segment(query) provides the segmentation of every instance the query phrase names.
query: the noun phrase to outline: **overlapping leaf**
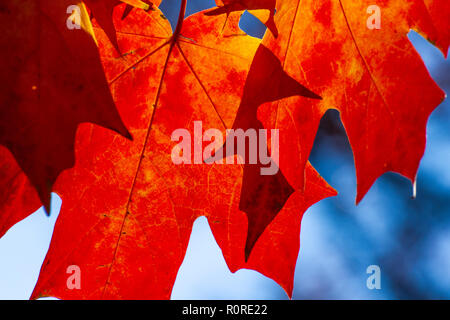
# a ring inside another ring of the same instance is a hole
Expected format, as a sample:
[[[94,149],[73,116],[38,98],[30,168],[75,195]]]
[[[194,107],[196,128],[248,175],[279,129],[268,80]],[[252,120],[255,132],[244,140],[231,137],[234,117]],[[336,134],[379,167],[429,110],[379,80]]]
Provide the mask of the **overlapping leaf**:
[[[251,164],[247,155],[247,160],[244,165],[242,189],[239,208],[248,215],[249,227],[246,244],[246,258],[250,255],[252,248],[260,236],[282,208],[288,199],[295,190],[302,190],[303,186],[298,184],[298,179],[288,181],[279,168],[278,157],[272,157],[269,166],[261,163]],[[257,118],[257,111],[260,106],[267,102],[277,101],[288,97],[297,96],[313,99],[321,98],[300,84],[284,72],[280,62],[265,46],[261,45],[256,52],[244,88],[240,105],[233,126],[233,130],[255,130],[259,131],[264,128],[262,124]],[[272,149],[266,153],[271,154],[281,151],[272,148],[277,148],[277,139],[267,132],[267,137],[270,141],[274,138],[274,144],[269,144],[263,139],[259,139],[256,149],[259,155],[262,149]],[[238,150],[235,146],[234,150],[227,150],[227,141],[223,144],[223,150],[226,155],[230,153],[239,155],[242,159],[246,159],[246,154],[250,154],[249,150]],[[262,170],[270,171],[269,174],[262,174]],[[236,139],[232,136],[226,139]]]
[[[236,13],[240,15],[244,10],[248,10],[252,14],[254,15],[265,24],[275,37],[279,36],[278,35],[278,30],[275,24],[274,20],[276,1],[277,0],[215,0],[218,7],[208,11],[204,13],[211,16],[225,14],[228,18],[231,13]]]
[[[91,11],[93,16],[96,20],[99,26],[104,30],[108,37],[118,51],[118,46],[116,33],[112,19],[114,7],[123,2],[129,4],[124,12],[123,18],[130,13],[133,7],[142,9],[146,11],[153,9],[153,5],[158,6],[160,2],[160,0],[152,2],[146,0],[142,1],[138,0],[83,0]]]
[[[82,3],[77,2],[81,23],[80,29],[68,29],[67,24],[67,10],[74,1],[53,1],[49,0],[33,1],[7,0],[0,3],[0,27],[3,31],[0,40],[2,50],[0,54],[0,79],[2,86],[0,93],[0,144],[8,148],[37,191],[41,201],[49,211],[51,188],[60,173],[74,164],[74,154],[73,145],[77,126],[84,122],[91,122],[113,130],[125,136],[130,137],[115,108],[102,68],[87,13]],[[6,156],[0,160],[9,168],[15,168],[15,164],[9,164],[10,157]],[[14,180],[16,168],[11,172],[4,173],[8,178]],[[2,215],[9,214],[3,210]],[[14,191],[6,189],[5,192]]]

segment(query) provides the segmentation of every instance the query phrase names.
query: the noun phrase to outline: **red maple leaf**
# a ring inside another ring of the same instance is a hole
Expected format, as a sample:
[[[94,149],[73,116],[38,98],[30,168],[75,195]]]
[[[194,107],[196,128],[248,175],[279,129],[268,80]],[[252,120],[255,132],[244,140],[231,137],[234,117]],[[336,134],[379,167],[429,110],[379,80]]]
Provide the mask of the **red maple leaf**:
[[[276,38],[266,32],[263,42],[280,60],[286,73],[321,96],[323,100],[307,100],[295,97],[262,106],[257,112],[267,128],[283,128],[285,133],[280,139],[280,148],[288,151],[281,154],[281,168],[287,176],[296,175],[307,162],[321,118],[329,108],[338,109],[354,154],[357,179],[357,203],[361,200],[378,177],[389,171],[399,172],[414,183],[419,164],[425,149],[427,119],[432,111],[442,102],[445,96],[430,76],[419,55],[406,36],[412,28],[424,35],[446,54],[450,41],[449,27],[450,19],[449,2],[440,0],[418,1],[385,0],[377,2],[381,21],[381,29],[369,28],[371,1],[336,0],[332,1],[308,1],[287,0],[278,2],[275,22],[281,34]]]
[[[171,34],[168,22],[160,17],[160,11],[148,12],[134,11],[123,21],[121,9],[114,16],[120,50],[125,53],[124,59],[117,59],[112,48],[101,30],[97,30],[104,65],[117,106],[135,139],[130,143],[101,128],[87,125],[80,129],[77,140],[77,165],[62,175],[55,188],[64,203],[56,225],[51,246],[42,268],[40,277],[32,297],[51,296],[63,298],[168,298],[186,250],[193,222],[199,215],[208,217],[213,232],[232,272],[243,267],[255,269],[278,281],[291,294],[299,241],[298,235],[302,213],[311,205],[323,198],[335,194],[309,166],[306,190],[297,190],[276,209],[277,215],[247,221],[246,214],[250,217],[258,217],[257,206],[246,202],[243,209],[240,203],[244,168],[239,165],[174,165],[171,158],[171,150],[175,144],[170,139],[172,132],[179,128],[187,128],[192,132],[195,121],[202,121],[204,128],[219,128],[223,132],[232,126],[240,100],[247,73],[259,41],[243,34],[233,22],[224,34],[241,34],[233,37],[224,36],[221,31],[225,17],[207,17],[202,12],[190,17]],[[66,285],[68,265],[78,265],[83,273],[83,286],[81,290],[69,290]],[[262,181],[260,195],[275,206],[280,202],[278,190],[267,189],[273,184]],[[261,234],[247,263],[245,253],[247,228]],[[261,213],[267,213],[271,208],[265,207]],[[283,182],[279,174],[274,180]]]

